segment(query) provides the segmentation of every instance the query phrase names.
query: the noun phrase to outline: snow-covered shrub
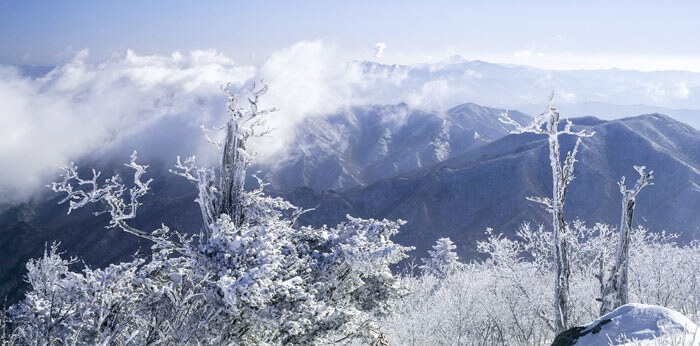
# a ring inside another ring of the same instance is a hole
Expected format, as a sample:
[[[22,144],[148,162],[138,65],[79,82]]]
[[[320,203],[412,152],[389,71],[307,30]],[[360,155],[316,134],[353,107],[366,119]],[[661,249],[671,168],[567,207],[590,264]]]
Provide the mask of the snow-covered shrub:
[[[27,280],[31,287],[24,300],[11,308],[10,313],[17,338],[25,342],[33,340],[42,344],[67,343],[84,343],[96,340],[127,339],[131,328],[133,309],[143,297],[136,283],[138,267],[144,260],[137,260],[94,270],[86,268],[80,273],[73,272],[68,268],[78,260],[60,257],[57,244],[53,244],[40,259],[30,261],[27,265]]]
[[[488,257],[484,260],[474,261],[442,279],[429,275],[417,277],[406,276],[402,280],[411,293],[398,305],[397,314],[382,321],[381,326],[391,344],[422,345],[550,345],[556,334],[551,306],[551,282],[555,276],[552,261],[551,233],[540,227],[536,230],[525,223],[518,231],[514,239],[490,231],[486,240],[478,243],[478,249]],[[630,299],[635,302],[665,306],[678,311],[697,323],[700,319],[700,243],[696,242],[683,246],[674,243],[675,236],[662,233],[652,233],[641,227],[632,230],[630,245]],[[579,221],[571,223],[566,233],[569,237],[571,273],[570,281],[571,321],[573,325],[585,325],[598,318],[604,281],[600,276],[609,270],[608,265],[613,262],[619,238],[614,228],[604,224],[597,224],[590,227]]]
[[[332,229],[295,226],[297,217],[305,211],[282,199],[265,196],[261,180],[259,189],[243,191],[246,170],[252,158],[246,148],[247,138],[267,132],[260,129],[264,115],[273,110],[258,110],[258,99],[267,89],[253,89],[237,94],[226,91],[230,118],[225,127],[226,134],[224,142],[215,142],[222,156],[220,170],[197,167],[194,158],[178,159],[174,172],[194,183],[199,193],[197,199],[204,222],[204,229],[190,231],[191,236],[162,227],[152,232],[141,231],[127,223],[135,217],[152,180],[142,181],[148,166],[138,164],[135,151],[127,167],[134,170],[133,187],[128,189],[118,175],[99,182],[100,173],[93,170],[91,179],[82,179],[73,163],[66,167],[62,181],[50,185],[52,190],[66,194],[64,202],[69,202],[68,212],[92,203],[104,205],[111,218],[109,225],[153,242],[151,256],[99,269],[84,268],[80,273],[70,270],[76,259],[62,259],[55,244],[40,259],[29,262],[27,279],[31,286],[24,299],[10,310],[11,338],[24,344],[308,344],[378,337],[379,333],[375,321],[393,310],[395,300],[405,293],[390,267],[402,260],[409,249],[390,241],[404,221],[349,218]],[[239,99],[247,99],[247,106],[241,106]]]

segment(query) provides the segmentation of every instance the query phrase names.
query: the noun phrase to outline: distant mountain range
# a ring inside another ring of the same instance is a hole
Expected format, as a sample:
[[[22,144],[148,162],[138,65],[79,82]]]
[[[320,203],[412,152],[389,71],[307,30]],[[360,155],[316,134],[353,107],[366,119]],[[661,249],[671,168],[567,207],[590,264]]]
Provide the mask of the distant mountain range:
[[[524,200],[527,195],[547,196],[552,193],[546,139],[535,135],[508,135],[508,129],[497,119],[502,110],[464,103],[443,113],[422,111],[404,104],[355,107],[329,117],[305,119],[289,153],[277,162],[253,167],[250,171],[261,170],[265,179],[272,183],[270,193],[282,196],[303,207],[318,207],[300,220],[304,224],[336,224],[347,215],[408,220],[396,239],[402,244],[416,246],[415,256],[421,257],[437,238],[448,236],[454,240],[463,259],[475,257],[475,240],[483,239],[486,226],[512,235],[521,222],[546,223],[549,218],[542,208]],[[577,216],[589,223],[598,222],[618,223],[620,209],[620,196],[616,183],[623,174],[631,181],[637,180],[632,165],[645,165],[656,171],[655,185],[647,188],[638,196],[636,221],[656,231],[682,232],[682,241],[699,238],[700,228],[700,131],[659,113],[609,121],[589,117],[574,119],[577,127],[595,130],[595,136],[584,139],[566,205],[566,216],[570,221]],[[11,301],[18,297],[24,263],[30,258],[40,256],[46,243],[58,239],[67,255],[81,256],[88,265],[101,266],[127,258],[137,250],[148,251],[150,244],[113,229],[105,230],[106,216],[94,217],[87,209],[65,216],[66,206],[55,206],[58,197],[52,195],[45,199],[4,209],[0,214],[0,296],[8,294]],[[147,198],[135,225],[143,229],[155,229],[163,222],[178,230],[197,232],[201,226],[193,186],[166,171],[173,162],[150,162],[149,175],[155,178],[152,195]],[[529,116],[512,110],[510,115],[522,123],[530,120]],[[572,147],[573,140],[562,136],[563,151]],[[116,165],[99,167],[108,173],[119,169]],[[91,167],[92,162],[82,162],[80,166]]]
[[[410,65],[386,65],[373,62],[356,62],[367,75],[387,76],[377,82],[381,85],[392,83],[409,90],[421,90],[429,81],[444,82],[446,87],[441,94],[444,100],[454,100],[445,104],[455,104],[461,100],[468,99],[481,104],[511,107],[526,104],[541,104],[542,98],[553,90],[559,93],[561,102],[567,103],[582,102],[600,102],[625,105],[644,104],[670,108],[700,108],[700,73],[685,71],[641,71],[614,69],[592,70],[549,70],[520,65],[499,64],[476,60],[466,60],[458,55],[440,62]],[[400,90],[395,87],[381,90],[388,96]]]
[[[552,92],[556,93],[558,106],[566,116],[595,116],[605,119],[618,118],[642,114],[659,113],[669,115],[700,129],[700,73],[685,71],[641,71],[614,69],[596,70],[549,70],[520,65],[499,64],[476,60],[466,60],[458,55],[437,63],[406,65],[388,65],[363,61],[354,63],[374,82],[364,90],[364,98],[384,100],[404,100],[413,105],[420,105],[424,108],[446,109],[467,99],[479,104],[491,105],[501,108],[517,109],[529,114],[540,113],[547,96]]]

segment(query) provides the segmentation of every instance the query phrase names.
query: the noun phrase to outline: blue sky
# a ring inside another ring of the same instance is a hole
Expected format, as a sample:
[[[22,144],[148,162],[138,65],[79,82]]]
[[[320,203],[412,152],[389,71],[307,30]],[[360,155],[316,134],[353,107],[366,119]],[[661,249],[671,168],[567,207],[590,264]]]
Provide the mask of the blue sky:
[[[700,6],[699,2],[607,1],[500,1],[479,2],[471,1],[141,1],[0,1],[0,63],[15,64],[52,65],[68,61],[81,49],[89,49],[91,59],[103,59],[130,49],[140,54],[169,54],[175,51],[186,52],[197,49],[214,49],[243,64],[261,64],[271,53],[302,40],[322,39],[335,45],[344,58],[377,60],[387,63],[412,63],[436,61],[457,53],[467,58],[561,69],[615,67],[646,70],[677,69],[700,71],[700,26],[697,22]],[[374,44],[384,42],[387,48],[382,58],[375,57]]]

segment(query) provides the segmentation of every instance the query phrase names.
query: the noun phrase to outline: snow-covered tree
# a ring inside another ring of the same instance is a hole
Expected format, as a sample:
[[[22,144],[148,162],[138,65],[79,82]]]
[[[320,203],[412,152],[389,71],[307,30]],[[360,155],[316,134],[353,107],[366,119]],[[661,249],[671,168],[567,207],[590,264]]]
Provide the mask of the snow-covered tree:
[[[376,337],[378,331],[373,324],[377,317],[392,312],[393,302],[405,292],[389,268],[406,256],[407,248],[390,241],[404,221],[351,218],[331,229],[295,226],[298,217],[309,210],[301,209],[280,198],[267,197],[263,192],[264,184],[258,179],[260,187],[251,191],[243,191],[247,167],[253,157],[246,149],[246,139],[262,133],[263,116],[271,111],[258,111],[258,99],[268,89],[264,86],[235,94],[227,89],[229,118],[225,127],[225,139],[216,143],[222,156],[219,170],[197,167],[194,157],[178,159],[173,172],[193,182],[199,191],[197,199],[205,225],[199,235],[193,236],[171,230],[165,225],[150,233],[128,225],[141,205],[140,199],[148,193],[151,180],[142,180],[148,166],[138,164],[135,151],[126,166],[134,170],[133,187],[128,188],[118,175],[99,182],[100,173],[94,170],[90,179],[81,178],[74,164],[65,167],[62,180],[51,185],[52,190],[67,195],[62,202],[69,202],[68,212],[90,204],[100,204],[111,217],[108,225],[153,242],[151,256],[97,270],[86,268],[80,273],[69,270],[73,260],[62,259],[54,245],[42,258],[27,265],[31,288],[25,299],[11,309],[12,323],[20,342],[111,344],[303,344],[349,340],[358,337]]]
[[[554,309],[555,313],[555,323],[557,331],[563,331],[569,327],[569,280],[570,272],[566,231],[567,227],[563,212],[567,187],[574,178],[573,171],[579,146],[582,138],[591,136],[595,133],[572,130],[573,124],[568,118],[564,126],[560,128],[560,114],[553,104],[554,95],[551,96],[546,111],[534,118],[531,124],[524,126],[512,119],[507,113],[503,114],[501,121],[506,124],[512,125],[516,129],[511,133],[530,133],[547,135],[549,146],[549,155],[552,174],[552,185],[553,193],[551,198],[545,197],[528,197],[528,200],[542,204],[552,214],[553,243],[556,268],[554,289],[555,297]],[[559,136],[565,134],[572,135],[577,137],[573,150],[568,153],[562,165],[560,150]]]
[[[421,259],[423,263],[420,267],[424,274],[427,274],[442,278],[460,268],[462,265],[459,261],[458,254],[454,251],[456,247],[449,237],[438,239],[432,250],[428,250],[429,257]]]
[[[634,166],[634,169],[641,175],[632,189],[628,189],[625,183],[625,177],[623,176],[618,184],[622,195],[622,212],[620,226],[618,246],[614,264],[610,271],[610,274],[602,292],[600,315],[604,315],[629,302],[629,295],[628,290],[629,282],[628,278],[629,266],[629,255],[632,226],[632,219],[634,211],[636,197],[643,188],[649,185],[653,185],[653,171],[646,172],[646,166]]]
[[[550,278],[554,275],[553,248],[547,245],[551,243],[551,231],[540,226],[533,228],[525,223],[513,238],[491,232],[485,240],[477,243],[479,252],[487,256],[484,260],[475,260],[442,279],[431,276],[406,276],[401,279],[410,290],[410,294],[399,303],[396,314],[383,319],[380,326],[390,344],[405,345],[551,345],[556,334],[550,296],[545,293],[551,290]],[[630,269],[629,288],[630,302],[664,306],[678,311],[692,320],[700,319],[700,242],[695,241],[683,246],[676,243],[677,235],[651,232],[641,227],[634,227],[630,239]],[[582,326],[599,317],[600,282],[597,275],[600,271],[600,263],[612,263],[617,248],[618,234],[616,228],[598,222],[591,227],[577,220],[569,223],[567,233],[570,252],[570,325]]]

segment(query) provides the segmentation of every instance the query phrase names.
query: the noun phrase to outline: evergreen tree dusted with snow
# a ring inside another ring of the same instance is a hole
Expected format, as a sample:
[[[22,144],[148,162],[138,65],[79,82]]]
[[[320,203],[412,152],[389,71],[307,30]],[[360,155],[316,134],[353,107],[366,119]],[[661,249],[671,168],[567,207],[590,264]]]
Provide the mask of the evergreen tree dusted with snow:
[[[128,189],[119,175],[100,181],[100,173],[93,170],[91,179],[82,179],[74,165],[66,166],[62,181],[51,184],[51,190],[67,195],[63,201],[69,203],[68,212],[90,204],[100,204],[111,217],[109,225],[153,242],[151,256],[95,270],[87,268],[77,273],[68,269],[76,260],[62,258],[55,244],[42,257],[27,264],[30,288],[26,298],[10,310],[11,338],[19,343],[66,344],[302,344],[348,340],[358,337],[374,338],[378,333],[373,320],[392,311],[393,301],[404,292],[389,267],[406,257],[407,248],[390,241],[404,221],[349,219],[333,228],[298,227],[295,222],[305,211],[282,199],[265,196],[264,185],[258,178],[259,189],[243,191],[247,168],[252,158],[246,146],[248,138],[265,133],[264,116],[273,110],[258,110],[258,101],[268,88],[253,88],[234,94],[227,89],[229,117],[223,142],[212,141],[219,148],[222,159],[218,170],[197,166],[195,158],[178,159],[173,172],[193,182],[198,191],[197,200],[205,226],[196,236],[170,230],[166,225],[150,233],[135,228],[127,222],[135,217],[152,180],[143,180],[148,166],[138,164],[136,152],[126,166],[134,170],[133,187]]]
[[[424,274],[433,275],[440,278],[443,278],[461,268],[462,264],[459,259],[455,251],[456,247],[449,237],[438,239],[432,250],[428,250],[429,257],[421,259],[423,263],[420,267]]]

